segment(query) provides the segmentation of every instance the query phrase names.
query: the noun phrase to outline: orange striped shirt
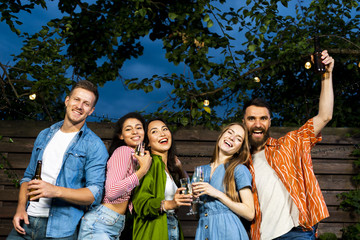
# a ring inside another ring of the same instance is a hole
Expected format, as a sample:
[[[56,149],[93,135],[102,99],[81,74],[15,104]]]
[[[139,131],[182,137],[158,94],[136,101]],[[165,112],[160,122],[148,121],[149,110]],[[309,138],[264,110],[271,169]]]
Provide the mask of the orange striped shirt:
[[[311,155],[311,150],[314,145],[322,140],[321,134],[315,136],[314,132],[313,119],[309,119],[302,127],[297,130],[289,132],[285,136],[278,139],[269,138],[265,146],[265,155],[268,163],[274,170],[286,188],[299,210],[299,225],[304,228],[309,229],[324,218],[329,217],[329,213],[316,177],[313,170]],[[251,239],[260,239],[260,233],[261,213],[256,188],[254,170],[251,159],[248,166],[253,177],[253,187],[256,215],[251,227]]]

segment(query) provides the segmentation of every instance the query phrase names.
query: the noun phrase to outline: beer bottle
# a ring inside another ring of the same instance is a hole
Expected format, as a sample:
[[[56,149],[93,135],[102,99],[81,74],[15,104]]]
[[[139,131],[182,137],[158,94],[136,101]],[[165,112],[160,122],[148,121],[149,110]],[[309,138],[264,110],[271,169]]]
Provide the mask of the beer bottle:
[[[322,57],[321,59],[322,54],[321,53],[322,51],[320,47],[319,42],[318,36],[314,36],[314,48],[315,48],[313,56],[314,56],[314,71],[316,74],[320,74],[325,73],[325,66],[322,62]]]
[[[42,180],[41,177],[42,164],[42,160],[38,160],[35,173],[34,178],[33,176],[32,180],[36,179],[37,180]],[[29,199],[30,201],[39,202],[39,199],[33,200],[32,201],[30,197],[35,197],[33,196],[29,196]],[[29,192],[31,192],[35,190],[36,189],[30,189]]]

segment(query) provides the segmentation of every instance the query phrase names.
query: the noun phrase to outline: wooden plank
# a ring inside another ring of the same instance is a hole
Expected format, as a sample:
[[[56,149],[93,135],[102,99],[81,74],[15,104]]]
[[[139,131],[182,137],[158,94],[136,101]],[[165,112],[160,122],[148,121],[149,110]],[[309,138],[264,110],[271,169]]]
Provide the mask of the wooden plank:
[[[6,206],[8,207],[0,207],[0,218],[4,219],[9,218],[7,219],[12,219],[16,211],[16,207],[12,207]]]
[[[360,221],[360,216],[355,214],[355,213],[346,212],[342,210],[337,207],[330,207],[332,206],[328,207],[328,208],[330,215],[330,217],[323,220],[320,222],[327,223],[355,223]]]
[[[311,152],[312,158],[320,158],[341,159],[354,159],[353,155],[352,157],[351,155],[354,150],[355,150],[355,146],[353,145],[325,145],[317,144],[312,150]]]
[[[31,120],[24,121],[8,120],[10,121],[4,120],[6,121],[0,121],[0,133],[2,136],[15,137],[36,137],[40,132],[42,130],[52,125],[53,124],[52,122],[44,121],[29,121]]]
[[[316,175],[316,177],[322,190],[342,190],[346,191],[348,190],[355,189],[355,187],[352,182],[351,178],[354,176],[350,175]]]
[[[325,233],[334,233],[337,237],[337,238],[341,239],[342,235],[341,229],[353,224],[349,223],[324,223],[320,222],[318,226],[318,230],[319,236]]]
[[[322,193],[324,197],[326,204],[328,207],[333,206],[339,206],[342,200],[337,197],[337,195],[341,193],[345,192],[347,191],[332,191],[322,190]]]
[[[8,140],[4,139],[3,138],[0,142],[0,152],[7,153],[22,153],[27,154],[32,152],[35,139],[33,138],[13,138],[13,142],[9,142]],[[109,147],[111,140],[105,140],[107,139],[103,140],[103,141],[106,147]]]
[[[27,153],[31,153],[33,148],[33,146],[35,139],[31,138],[13,138],[13,142],[9,142],[8,140],[4,139],[3,138],[0,142],[0,152],[6,152]]]
[[[313,149],[311,153],[313,158],[324,159],[353,159],[355,158],[349,155],[352,153],[355,148],[353,145],[344,145],[340,146],[328,145],[316,145]],[[191,142],[181,141],[176,143],[176,147],[177,153],[181,156],[202,156],[202,157],[206,156],[208,157],[212,156],[213,151],[215,146],[215,142]]]
[[[19,137],[22,138],[35,138],[42,130],[51,126],[55,122],[39,121],[14,121],[0,121],[0,131],[1,135],[13,138]],[[113,135],[115,123],[109,122],[104,123],[92,122],[87,122],[87,126],[93,131],[100,137],[106,139],[111,139]]]
[[[354,167],[354,161],[352,160],[332,160],[334,161],[329,160],[325,160],[313,159],[313,168],[315,173],[320,174],[348,174],[350,175],[354,174],[354,175],[358,173],[358,172]]]
[[[19,189],[3,189],[5,190],[0,190],[0,201],[13,201],[17,202],[18,200]]]
[[[15,185],[12,183],[12,179],[10,179],[6,173],[2,170],[0,170],[0,186],[3,185]],[[22,170],[11,170],[11,173],[16,175],[18,180],[19,180],[23,177],[24,171]]]
[[[31,153],[6,153],[6,159],[9,163],[12,169],[21,169],[25,170],[28,165],[30,161]]]

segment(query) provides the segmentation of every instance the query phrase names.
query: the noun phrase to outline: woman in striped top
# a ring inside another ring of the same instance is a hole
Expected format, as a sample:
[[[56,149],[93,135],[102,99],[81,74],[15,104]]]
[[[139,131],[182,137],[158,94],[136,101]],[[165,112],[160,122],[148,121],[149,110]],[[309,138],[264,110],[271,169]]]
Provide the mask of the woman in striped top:
[[[101,205],[98,206],[86,213],[81,222],[80,230],[78,239],[118,239],[125,225],[125,213],[128,207],[131,212],[132,204],[130,200],[131,193],[134,188],[139,185],[139,180],[146,174],[150,167],[152,159],[148,151],[145,151],[144,156],[135,155],[135,149],[139,144],[143,142],[145,136],[145,132],[144,128],[145,122],[141,115],[135,112],[131,112],[120,118],[116,124],[115,130],[111,145],[109,149],[109,156],[112,156],[108,159],[105,187],[105,194]]]

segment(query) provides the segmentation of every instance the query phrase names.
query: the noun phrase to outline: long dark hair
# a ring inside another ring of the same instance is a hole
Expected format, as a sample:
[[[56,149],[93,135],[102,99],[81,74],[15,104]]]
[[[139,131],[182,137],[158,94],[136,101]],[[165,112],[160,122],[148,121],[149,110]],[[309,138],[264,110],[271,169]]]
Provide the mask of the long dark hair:
[[[236,125],[241,126],[244,130],[244,137],[242,145],[239,150],[239,151],[234,154],[229,158],[225,164],[226,169],[223,183],[227,194],[233,201],[240,202],[239,194],[236,190],[236,186],[234,174],[234,171],[237,165],[241,164],[245,164],[249,161],[250,157],[250,149],[248,139],[248,131],[244,123],[236,123],[236,122],[228,125],[223,129],[218,138],[216,144],[211,161],[211,163],[217,160],[219,153],[219,140],[223,135],[231,126]]]
[[[120,138],[121,133],[122,135],[122,131],[124,123],[127,119],[132,118],[139,120],[142,124],[144,129],[145,135],[146,137],[145,121],[143,117],[139,113],[135,112],[130,112],[119,119],[116,123],[114,132],[113,136],[108,152],[110,157],[112,154],[118,147],[126,145],[126,144],[123,139],[122,141]]]
[[[184,176],[183,175],[182,170],[177,166],[176,165],[176,159],[177,155],[176,150],[176,146],[175,141],[173,137],[173,133],[169,130],[170,131],[172,138],[172,142],[170,147],[168,151],[168,155],[167,164],[168,169],[171,175],[177,184],[179,183],[179,179]],[[154,121],[159,121],[163,122],[167,127],[169,125],[163,119],[159,118],[155,118],[148,121],[147,121],[146,125],[146,129],[148,129],[149,124]],[[149,140],[147,132],[145,135],[145,143],[147,147],[149,144]]]

